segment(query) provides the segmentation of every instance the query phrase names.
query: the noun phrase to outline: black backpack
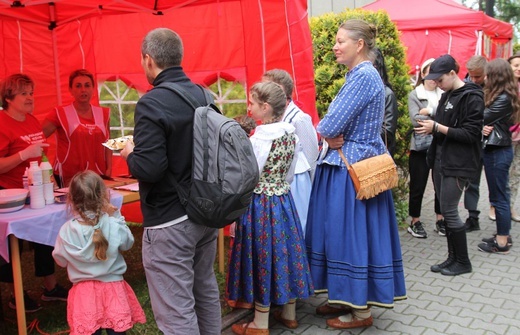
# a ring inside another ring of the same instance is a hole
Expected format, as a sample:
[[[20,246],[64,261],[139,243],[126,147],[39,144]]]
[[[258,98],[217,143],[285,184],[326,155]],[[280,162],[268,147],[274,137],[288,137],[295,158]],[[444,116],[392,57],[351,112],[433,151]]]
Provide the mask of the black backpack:
[[[191,182],[189,186],[183,186],[175,180],[176,190],[189,218],[195,222],[213,228],[221,228],[233,222],[245,212],[251,201],[253,192],[259,180],[259,172],[257,163],[250,140],[245,132],[235,120],[225,117],[214,104],[208,102],[213,100],[210,94],[204,88],[199,86],[204,92],[207,105],[203,106],[189,93],[177,83],[167,82],[156,86],[166,88],[176,93],[194,109],[193,136],[193,153]]]

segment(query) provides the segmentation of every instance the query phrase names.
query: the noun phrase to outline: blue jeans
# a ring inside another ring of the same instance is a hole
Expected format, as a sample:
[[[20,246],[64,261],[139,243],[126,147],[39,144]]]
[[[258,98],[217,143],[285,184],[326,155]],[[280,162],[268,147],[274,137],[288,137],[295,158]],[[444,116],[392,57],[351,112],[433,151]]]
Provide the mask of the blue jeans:
[[[509,187],[509,171],[513,158],[513,150],[511,146],[505,147],[486,147],[483,158],[486,178],[488,186],[490,203],[495,207],[497,231],[497,235],[506,236],[510,234],[511,224],[510,192]]]

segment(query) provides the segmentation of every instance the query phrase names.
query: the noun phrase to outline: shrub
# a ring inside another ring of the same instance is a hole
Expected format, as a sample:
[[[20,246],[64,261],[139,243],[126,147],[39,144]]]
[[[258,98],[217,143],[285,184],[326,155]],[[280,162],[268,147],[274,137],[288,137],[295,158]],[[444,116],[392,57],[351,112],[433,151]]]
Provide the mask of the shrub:
[[[331,13],[309,19],[313,42],[314,54],[315,81],[317,98],[316,100],[318,112],[321,119],[326,113],[329,105],[343,84],[347,70],[344,65],[337,64],[332,48],[334,43],[337,30],[341,23],[349,19],[361,19],[367,22],[375,24],[378,30],[377,37],[377,46],[384,55],[390,82],[398,101],[399,116],[396,137],[396,148],[395,161],[399,168],[401,177],[399,187],[394,190],[394,199],[398,203],[407,201],[408,191],[408,152],[410,139],[408,135],[411,128],[408,112],[407,103],[408,95],[412,88],[410,84],[409,69],[405,61],[405,50],[399,39],[399,33],[395,25],[384,11],[373,12],[360,9],[355,9],[336,14]],[[403,222],[407,216],[407,211],[401,210],[398,214],[398,222]],[[399,204],[398,208],[403,208],[403,204]]]

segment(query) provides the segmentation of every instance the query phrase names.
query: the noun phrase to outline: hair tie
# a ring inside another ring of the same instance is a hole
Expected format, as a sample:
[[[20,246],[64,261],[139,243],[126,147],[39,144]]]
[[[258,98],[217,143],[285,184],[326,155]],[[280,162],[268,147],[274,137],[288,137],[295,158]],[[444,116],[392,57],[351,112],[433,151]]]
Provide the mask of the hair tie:
[[[88,210],[84,212],[84,214],[88,219],[93,220],[96,218],[96,213],[92,211]]]
[[[93,226],[94,231],[95,230],[98,229],[100,229],[100,223],[98,222],[97,224]]]

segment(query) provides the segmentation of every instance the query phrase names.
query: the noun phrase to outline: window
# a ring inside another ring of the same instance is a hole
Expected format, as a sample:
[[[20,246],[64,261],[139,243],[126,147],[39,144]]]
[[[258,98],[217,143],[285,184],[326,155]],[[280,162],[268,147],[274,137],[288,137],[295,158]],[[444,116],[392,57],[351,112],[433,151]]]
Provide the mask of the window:
[[[99,101],[101,106],[110,108],[110,138],[114,138],[133,134],[134,122],[134,113],[137,102],[141,95],[132,84],[128,85],[120,79],[116,79],[116,81],[107,81],[99,84]],[[224,115],[231,118],[247,113],[247,99],[244,88],[239,82],[226,81],[218,76],[218,80],[209,87],[217,105]]]
[[[133,86],[132,84],[128,85],[121,80],[109,81],[99,84],[99,90],[100,104],[101,106],[110,108],[110,138],[114,138],[133,134],[134,122],[134,113],[136,104],[140,96],[137,90]]]

